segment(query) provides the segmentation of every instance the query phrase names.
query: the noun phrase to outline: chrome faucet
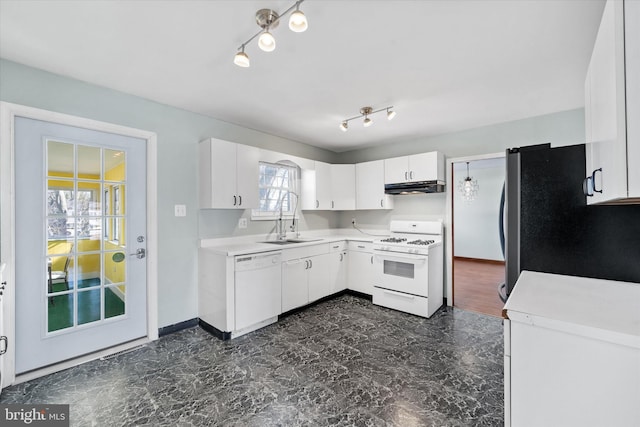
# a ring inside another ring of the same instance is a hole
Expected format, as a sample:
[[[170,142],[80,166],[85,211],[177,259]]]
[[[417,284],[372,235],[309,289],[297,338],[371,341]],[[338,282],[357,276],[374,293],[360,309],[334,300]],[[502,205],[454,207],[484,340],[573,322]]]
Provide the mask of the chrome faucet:
[[[296,201],[295,206],[293,212],[293,216],[292,223],[290,227],[291,231],[296,231],[296,237],[299,237],[299,233],[297,231],[297,223],[295,220],[295,213],[297,209],[299,195],[292,191],[285,191],[282,195],[279,201],[279,217],[276,221],[276,225],[277,237],[278,240],[286,240],[287,237],[286,234],[287,233],[283,223],[283,202],[285,197],[290,194],[294,195],[296,197]]]

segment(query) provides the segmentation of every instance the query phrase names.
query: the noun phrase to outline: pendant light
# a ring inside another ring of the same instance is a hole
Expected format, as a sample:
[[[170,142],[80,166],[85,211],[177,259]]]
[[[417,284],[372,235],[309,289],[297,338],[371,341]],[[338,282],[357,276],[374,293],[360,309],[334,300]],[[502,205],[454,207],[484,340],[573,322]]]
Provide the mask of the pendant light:
[[[469,172],[469,162],[466,162],[467,166],[467,176],[459,183],[458,188],[462,196],[465,201],[470,202],[474,200],[478,192],[479,188],[477,181],[470,177]]]
[[[258,41],[258,45],[260,49],[266,52],[270,52],[275,50],[276,44],[275,39],[271,33],[269,32],[267,28],[260,36]]]

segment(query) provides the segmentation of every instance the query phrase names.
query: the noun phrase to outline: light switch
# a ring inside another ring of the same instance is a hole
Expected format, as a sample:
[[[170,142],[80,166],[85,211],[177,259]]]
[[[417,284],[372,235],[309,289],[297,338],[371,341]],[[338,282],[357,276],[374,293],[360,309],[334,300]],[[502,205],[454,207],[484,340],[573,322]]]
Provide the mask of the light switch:
[[[175,205],[174,208],[175,216],[178,217],[185,217],[186,215],[186,205]]]
[[[244,229],[246,229],[248,224],[247,219],[248,218],[240,218],[238,224],[239,228]]]

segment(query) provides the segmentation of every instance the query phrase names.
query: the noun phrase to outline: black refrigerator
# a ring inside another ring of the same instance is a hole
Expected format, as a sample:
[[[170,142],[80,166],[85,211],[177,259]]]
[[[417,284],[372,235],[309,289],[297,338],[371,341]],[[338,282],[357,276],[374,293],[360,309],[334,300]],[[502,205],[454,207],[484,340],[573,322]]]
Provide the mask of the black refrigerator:
[[[507,149],[505,183],[502,213],[504,217],[500,220],[501,236],[506,264],[505,283],[500,286],[499,293],[504,301],[511,293],[522,270],[526,270],[576,276],[635,282],[640,282],[640,205],[587,205],[582,185],[586,175],[585,144],[551,148],[550,143],[532,146]]]

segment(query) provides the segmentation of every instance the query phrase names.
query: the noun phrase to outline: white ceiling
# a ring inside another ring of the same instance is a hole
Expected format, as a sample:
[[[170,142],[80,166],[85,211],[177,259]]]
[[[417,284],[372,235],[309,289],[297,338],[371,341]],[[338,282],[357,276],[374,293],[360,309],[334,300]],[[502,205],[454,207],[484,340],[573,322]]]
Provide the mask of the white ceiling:
[[[292,33],[284,22],[273,32],[278,46],[272,54],[260,51],[255,40],[246,48],[252,64],[246,70],[233,65],[235,49],[259,30],[253,17],[259,8],[270,8],[280,12],[292,5],[294,0],[172,1],[34,1],[0,0],[0,57],[255,129],[338,152],[434,135],[582,107],[584,77],[605,0],[424,0],[420,1],[306,0],[301,6],[310,23],[306,33]],[[374,125],[364,129],[357,120],[350,123],[350,132],[342,133],[338,127],[341,120],[357,115],[360,107],[371,105],[374,109],[394,105],[398,117],[388,123],[383,112],[373,116]]]

